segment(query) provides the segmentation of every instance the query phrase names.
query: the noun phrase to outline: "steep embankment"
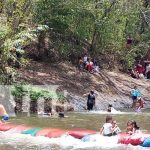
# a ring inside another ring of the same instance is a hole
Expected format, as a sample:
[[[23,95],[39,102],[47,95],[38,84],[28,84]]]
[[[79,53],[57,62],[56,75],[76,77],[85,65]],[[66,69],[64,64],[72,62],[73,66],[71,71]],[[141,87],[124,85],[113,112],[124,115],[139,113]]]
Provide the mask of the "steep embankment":
[[[44,63],[40,63],[32,61],[30,65],[26,68],[19,70],[18,70],[20,74],[21,72],[20,80],[22,80],[32,84],[39,85],[47,84],[51,85],[59,85],[59,86],[58,90],[61,91],[66,90],[67,92],[66,96],[67,102],[70,105],[75,109],[73,110],[84,110],[86,107],[86,99],[82,95],[88,92],[92,89],[95,89],[98,95],[96,102],[96,109],[106,109],[108,103],[112,103],[114,107],[119,109],[126,108],[130,107],[132,101],[130,97],[130,92],[134,85],[137,85],[141,92],[145,100],[146,104],[145,106],[150,108],[150,94],[149,96],[150,88],[150,81],[146,80],[140,80],[134,79],[129,76],[126,74],[124,74],[116,72],[112,72],[105,70],[101,70],[101,74],[91,74],[87,72],[79,73],[78,69],[70,64],[71,63],[61,63],[53,65],[48,64]]]

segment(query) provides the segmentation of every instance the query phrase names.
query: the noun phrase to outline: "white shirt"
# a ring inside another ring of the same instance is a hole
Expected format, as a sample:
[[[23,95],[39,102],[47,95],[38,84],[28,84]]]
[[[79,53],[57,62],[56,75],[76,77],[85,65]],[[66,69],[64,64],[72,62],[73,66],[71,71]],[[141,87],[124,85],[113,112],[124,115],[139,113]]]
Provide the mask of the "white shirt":
[[[87,62],[87,58],[89,57],[85,56],[84,57],[84,62]]]
[[[93,65],[93,63],[94,62],[90,61],[90,65]]]
[[[103,126],[103,135],[107,135],[112,133],[112,124],[110,123],[105,123]]]
[[[116,133],[117,134],[121,132],[120,128],[118,126],[114,129],[113,133]]]
[[[146,73],[150,71],[150,63],[146,68]]]

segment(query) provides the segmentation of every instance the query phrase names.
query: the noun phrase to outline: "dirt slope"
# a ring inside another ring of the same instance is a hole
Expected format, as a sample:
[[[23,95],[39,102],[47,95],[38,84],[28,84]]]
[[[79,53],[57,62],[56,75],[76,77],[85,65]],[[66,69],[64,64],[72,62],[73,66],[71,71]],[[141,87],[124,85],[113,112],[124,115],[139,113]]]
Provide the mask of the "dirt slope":
[[[51,85],[59,85],[59,90],[67,90],[67,97],[68,101],[74,108],[74,110],[84,110],[86,105],[86,99],[82,95],[93,89],[98,93],[98,96],[96,102],[96,109],[106,109],[108,103],[112,103],[114,107],[119,109],[128,107],[131,105],[132,101],[130,97],[130,92],[134,85],[137,85],[141,92],[146,102],[146,107],[150,108],[150,81],[145,79],[146,80],[134,79],[129,76],[129,75],[121,73],[115,72],[110,72],[106,70],[101,70],[101,74],[91,74],[87,72],[79,73],[78,69],[70,64],[71,63],[64,62],[66,63],[52,64],[41,63],[33,61],[32,61],[29,66],[20,70],[18,70],[21,75],[19,79],[27,82],[32,84],[39,85],[47,84]]]

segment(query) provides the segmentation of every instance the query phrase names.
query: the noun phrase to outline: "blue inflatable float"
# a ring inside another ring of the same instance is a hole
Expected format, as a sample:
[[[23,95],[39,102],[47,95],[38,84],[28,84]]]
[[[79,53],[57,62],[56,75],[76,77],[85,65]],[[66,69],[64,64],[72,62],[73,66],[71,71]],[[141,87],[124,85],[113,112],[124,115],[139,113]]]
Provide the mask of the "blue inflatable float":
[[[150,138],[146,138],[148,139],[145,139],[143,143],[140,145],[143,147],[150,147]]]

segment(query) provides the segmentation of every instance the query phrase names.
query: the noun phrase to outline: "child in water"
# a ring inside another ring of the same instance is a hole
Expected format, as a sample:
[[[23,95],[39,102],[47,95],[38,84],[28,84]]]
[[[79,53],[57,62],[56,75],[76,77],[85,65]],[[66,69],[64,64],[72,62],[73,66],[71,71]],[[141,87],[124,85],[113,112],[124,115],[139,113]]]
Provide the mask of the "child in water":
[[[117,124],[116,120],[113,120],[112,123],[112,127],[114,130],[113,131],[113,135],[116,135],[121,132],[121,131]]]
[[[127,126],[127,133],[131,135],[138,132],[139,131],[139,127],[137,125],[136,121],[130,120],[132,121],[128,121]]]
[[[107,112],[111,112],[112,107],[113,106],[109,104],[107,110]]]
[[[141,97],[139,97],[136,104],[136,108],[135,111],[137,112],[141,112],[141,110],[144,106],[144,99],[143,101]]]
[[[110,136],[118,134],[117,133],[116,134],[118,126],[117,126],[114,121],[114,125],[113,123],[112,116],[106,116],[106,122],[103,126],[100,131],[100,135],[101,134],[105,136]]]
[[[3,116],[0,118],[2,118],[0,122],[1,124],[1,122],[5,122],[5,121],[9,120],[9,116],[6,111],[3,105],[1,103],[0,106],[0,116]]]
[[[109,104],[107,110],[107,112],[112,112],[116,111],[111,104]]]

